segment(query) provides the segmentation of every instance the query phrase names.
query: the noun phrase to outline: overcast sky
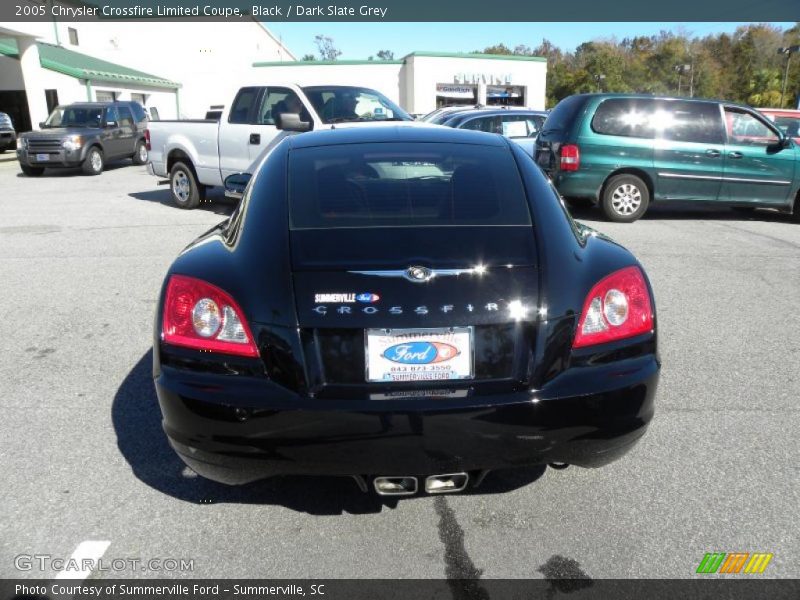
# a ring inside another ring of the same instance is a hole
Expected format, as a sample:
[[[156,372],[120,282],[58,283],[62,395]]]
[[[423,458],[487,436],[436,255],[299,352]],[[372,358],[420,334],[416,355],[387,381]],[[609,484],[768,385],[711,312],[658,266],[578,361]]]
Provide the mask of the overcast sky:
[[[680,31],[699,36],[721,32],[733,32],[740,23],[518,23],[301,23],[272,22],[264,24],[299,58],[306,54],[317,54],[314,38],[319,33],[333,38],[338,49],[343,52],[339,59],[352,60],[365,59],[383,49],[390,50],[399,58],[413,51],[469,52],[502,42],[512,48],[521,43],[535,48],[544,37],[563,49],[572,50],[583,42],[598,38],[614,36],[618,38],[655,34],[664,29],[676,32]],[[782,28],[792,27],[793,23],[774,23]]]

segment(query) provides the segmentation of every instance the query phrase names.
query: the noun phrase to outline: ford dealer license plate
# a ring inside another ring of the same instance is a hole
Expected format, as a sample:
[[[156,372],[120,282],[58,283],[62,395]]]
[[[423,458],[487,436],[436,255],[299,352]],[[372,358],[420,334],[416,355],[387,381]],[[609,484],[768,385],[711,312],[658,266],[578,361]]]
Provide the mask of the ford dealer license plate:
[[[471,379],[473,375],[473,327],[468,327],[452,328],[408,329],[367,329],[366,334],[366,376],[368,382],[403,382]]]
[[[44,154],[40,153],[35,155],[37,161],[49,161],[50,157],[50,155],[48,154]]]

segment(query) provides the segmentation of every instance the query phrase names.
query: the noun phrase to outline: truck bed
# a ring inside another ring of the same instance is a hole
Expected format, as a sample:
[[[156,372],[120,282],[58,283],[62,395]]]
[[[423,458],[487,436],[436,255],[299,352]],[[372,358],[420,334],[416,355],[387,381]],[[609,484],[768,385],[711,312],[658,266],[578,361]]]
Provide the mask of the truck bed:
[[[154,174],[161,177],[168,177],[168,155],[181,153],[188,156],[195,169],[199,183],[210,186],[217,186],[222,184],[220,169],[218,137],[220,122],[215,120],[194,119],[190,120],[167,120],[151,121],[148,127],[150,134],[150,148],[149,156]]]

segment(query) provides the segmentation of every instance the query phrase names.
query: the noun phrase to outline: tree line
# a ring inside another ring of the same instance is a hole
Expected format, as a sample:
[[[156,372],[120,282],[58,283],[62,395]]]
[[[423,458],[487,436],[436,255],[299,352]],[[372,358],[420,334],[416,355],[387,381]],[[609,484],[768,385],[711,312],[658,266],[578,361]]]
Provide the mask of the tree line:
[[[779,53],[779,49],[800,44],[800,22],[785,30],[768,24],[752,24],[737,28],[733,34],[726,33],[697,37],[685,31],[663,31],[656,35],[601,39],[582,43],[572,52],[563,51],[545,38],[536,48],[521,44],[513,48],[500,44],[476,51],[491,54],[546,57],[548,63],[547,84],[547,106],[551,107],[564,98],[575,93],[600,92],[637,93],[717,98],[762,107],[779,107],[787,60],[789,65],[783,107],[796,107],[800,91],[800,51],[793,54]]]

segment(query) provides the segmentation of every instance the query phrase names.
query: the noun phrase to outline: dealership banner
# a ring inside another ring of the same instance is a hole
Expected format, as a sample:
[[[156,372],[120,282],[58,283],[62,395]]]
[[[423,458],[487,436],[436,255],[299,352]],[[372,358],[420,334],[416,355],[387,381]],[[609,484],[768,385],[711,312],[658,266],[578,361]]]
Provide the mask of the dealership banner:
[[[338,0],[334,4],[312,0],[3,0],[0,4],[0,22],[43,20],[85,21],[111,19],[146,20],[154,19],[171,20],[201,19],[208,20],[224,20],[257,19],[265,22],[278,21],[324,22],[329,21],[443,22],[572,21],[672,21],[678,19],[687,22],[714,21],[800,21],[800,2],[796,0],[706,0],[700,3],[693,0],[673,0],[667,3],[652,3],[639,0],[572,0],[567,4],[541,0],[494,0],[490,2],[479,0]],[[616,33],[624,37],[625,31]]]
[[[558,579],[461,579],[409,580],[297,579],[293,580],[215,579],[183,580],[179,579],[147,580],[103,579],[73,580],[67,579],[45,580],[0,580],[0,600],[226,600],[287,599],[313,598],[321,600],[402,600],[415,599],[438,600],[498,600],[568,597],[572,600],[641,600],[673,600],[677,598],[745,598],[752,600],[771,600],[796,599],[800,593],[800,580],[738,579],[628,580],[578,578]]]

